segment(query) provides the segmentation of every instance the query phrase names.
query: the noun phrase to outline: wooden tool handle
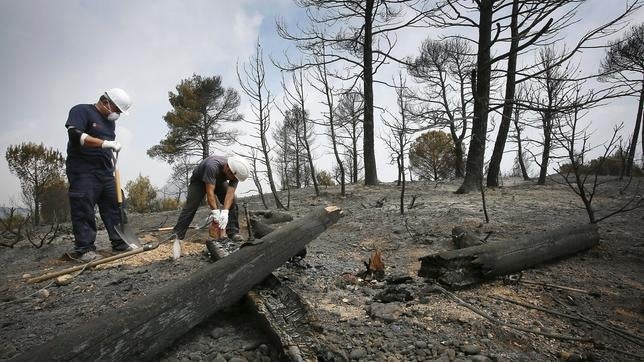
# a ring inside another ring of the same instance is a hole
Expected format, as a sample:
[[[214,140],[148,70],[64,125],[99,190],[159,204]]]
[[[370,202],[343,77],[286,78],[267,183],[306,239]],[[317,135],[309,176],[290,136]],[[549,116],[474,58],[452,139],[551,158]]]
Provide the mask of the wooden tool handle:
[[[118,169],[115,169],[114,175],[115,179],[116,190],[117,196],[117,200],[118,204],[122,204],[123,200],[123,194],[122,196],[120,177],[120,173]]]

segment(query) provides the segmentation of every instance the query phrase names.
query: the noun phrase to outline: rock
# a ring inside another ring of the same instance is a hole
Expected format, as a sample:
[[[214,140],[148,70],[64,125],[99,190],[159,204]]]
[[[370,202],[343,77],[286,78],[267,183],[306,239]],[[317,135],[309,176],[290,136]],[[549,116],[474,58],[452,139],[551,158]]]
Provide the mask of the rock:
[[[217,355],[213,361],[214,362],[226,362],[226,360],[223,355],[219,353],[218,355],[217,353]]]
[[[479,353],[480,353],[481,349],[480,347],[476,345],[472,345],[468,344],[461,347],[461,349],[465,354],[470,355],[475,355]]]
[[[401,316],[402,312],[401,306],[397,303],[386,303],[388,304],[380,303],[374,303],[369,306],[369,313],[372,317],[382,319],[386,321],[392,322],[397,320]]]
[[[449,348],[445,351],[445,355],[449,358],[450,362],[452,359],[453,361],[456,356],[456,351],[453,349]]]
[[[199,361],[203,359],[203,354],[199,352],[191,352],[187,357],[192,361]]]
[[[492,360],[492,359],[484,355],[477,355],[479,354],[475,355],[468,356],[469,360],[475,362],[491,362]]]
[[[264,344],[260,344],[258,348],[258,351],[263,355],[267,356],[270,354],[270,350],[268,346],[269,345]]]
[[[56,278],[54,281],[55,284],[59,286],[64,286],[70,284],[73,278],[71,275],[67,274],[66,274]]]
[[[50,292],[46,289],[42,288],[44,289],[40,289],[37,294],[39,298],[45,299],[49,297],[50,296]]]
[[[417,348],[419,348],[423,349],[427,347],[427,343],[423,341],[422,341],[418,340],[420,341],[415,341],[414,344]]]
[[[233,357],[229,359],[228,362],[248,362],[248,360],[246,358],[242,357]]]
[[[394,302],[396,301],[401,302],[413,300],[414,298],[411,292],[405,289],[398,286],[390,286],[380,293],[377,294],[373,299],[379,300],[385,303]]]
[[[361,347],[359,347],[351,351],[350,356],[351,359],[360,360],[358,359],[364,358],[367,354],[367,350]]]
[[[250,340],[252,341],[248,341],[243,344],[242,348],[244,351],[248,351],[257,349],[262,343],[262,341],[258,340]]]
[[[412,277],[408,275],[399,274],[395,274],[397,275],[392,275],[386,278],[386,282],[389,284],[401,284],[408,283],[413,281],[413,277]]]
[[[214,328],[211,332],[210,334],[212,338],[217,339],[221,338],[223,336],[226,334],[226,330],[223,328]]]
[[[28,279],[32,277],[32,275],[27,273],[25,274],[23,274],[22,277],[24,279]]]

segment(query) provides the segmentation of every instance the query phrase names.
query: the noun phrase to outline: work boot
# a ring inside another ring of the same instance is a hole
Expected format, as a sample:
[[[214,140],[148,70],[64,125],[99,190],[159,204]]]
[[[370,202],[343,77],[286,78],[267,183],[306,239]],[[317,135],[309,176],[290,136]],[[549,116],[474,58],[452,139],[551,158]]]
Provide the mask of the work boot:
[[[239,233],[234,233],[236,234],[229,235],[228,238],[232,241],[234,242],[241,243],[245,241],[245,238]]]
[[[117,241],[112,241],[112,251],[115,252],[124,252],[132,250],[132,249],[125,241],[121,240]]]
[[[83,253],[79,255],[76,252],[75,260],[81,263],[88,263],[93,261],[102,259],[102,256],[94,251],[90,250],[88,251]]]

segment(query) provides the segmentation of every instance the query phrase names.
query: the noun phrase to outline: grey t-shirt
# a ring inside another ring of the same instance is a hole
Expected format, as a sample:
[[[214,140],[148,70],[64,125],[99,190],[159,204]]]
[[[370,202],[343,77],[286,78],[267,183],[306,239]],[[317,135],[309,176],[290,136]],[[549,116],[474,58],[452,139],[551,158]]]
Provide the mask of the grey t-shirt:
[[[209,156],[200,162],[193,172],[193,177],[197,177],[205,183],[215,185],[215,186],[224,182],[228,181],[228,186],[237,188],[238,180],[228,180],[224,171],[224,167],[227,162],[227,158],[220,156]]]

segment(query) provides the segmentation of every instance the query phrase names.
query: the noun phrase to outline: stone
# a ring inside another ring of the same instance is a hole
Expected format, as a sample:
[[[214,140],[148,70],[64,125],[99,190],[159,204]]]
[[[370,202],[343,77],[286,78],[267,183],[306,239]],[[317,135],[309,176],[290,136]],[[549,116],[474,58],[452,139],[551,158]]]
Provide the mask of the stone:
[[[55,278],[54,283],[58,286],[64,286],[70,284],[73,278],[71,275],[67,274]]]
[[[470,355],[476,355],[480,353],[481,352],[481,348],[479,346],[471,344],[469,344],[461,347],[461,349],[465,354]]]
[[[226,334],[226,330],[223,328],[214,328],[211,332],[210,334],[212,338],[217,339],[221,338],[223,336]]]
[[[40,289],[37,294],[40,298],[45,299],[49,297],[50,296],[50,292],[47,289],[43,288],[44,289]]]
[[[476,355],[468,356],[469,360],[475,362],[492,362],[492,359],[484,355],[478,355],[478,354]]]
[[[240,357],[236,356],[229,359],[228,362],[249,362],[246,358],[242,357]]]
[[[419,341],[415,341],[414,343],[417,348],[419,348],[423,349],[427,347],[427,343],[423,341],[417,340]]]
[[[392,322],[398,320],[402,313],[402,307],[397,303],[372,303],[369,307],[369,313],[372,317],[382,319],[386,321]]]
[[[456,356],[456,351],[454,349],[448,348],[445,353],[445,355],[447,355],[450,360],[453,360]]]
[[[350,356],[351,359],[354,360],[358,360],[365,357],[367,354],[367,352],[365,348],[359,347],[351,351]]]

